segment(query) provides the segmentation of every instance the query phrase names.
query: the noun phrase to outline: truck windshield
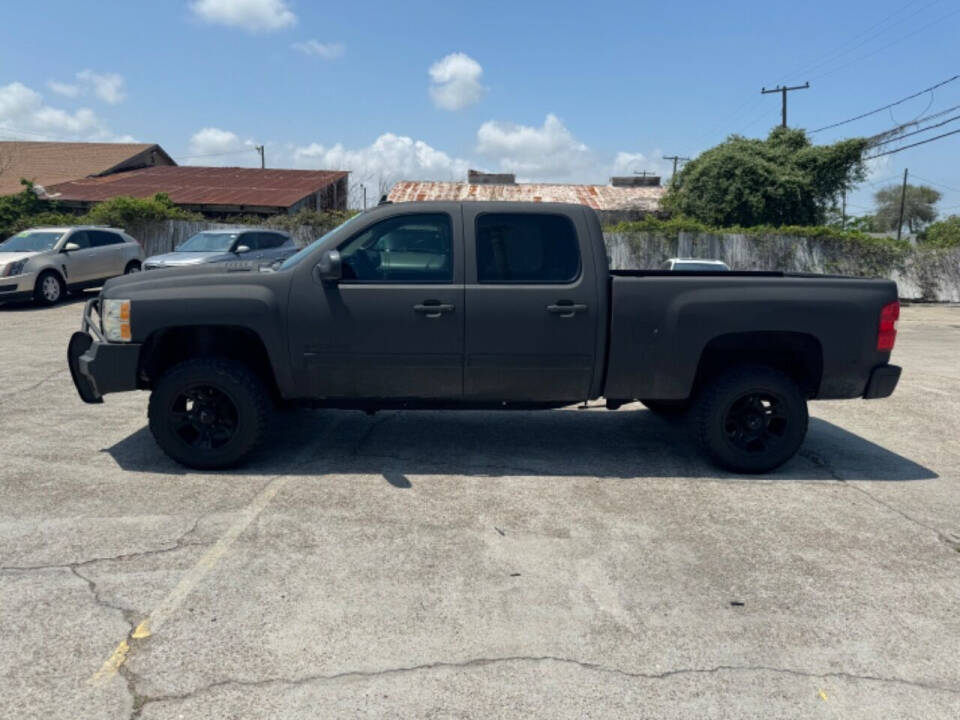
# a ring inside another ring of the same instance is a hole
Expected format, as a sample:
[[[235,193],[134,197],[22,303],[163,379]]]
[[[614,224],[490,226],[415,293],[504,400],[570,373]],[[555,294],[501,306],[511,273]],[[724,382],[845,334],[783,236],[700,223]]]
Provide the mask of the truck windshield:
[[[285,270],[295,266],[308,254],[316,247],[341,228],[352,222],[357,218],[361,217],[362,213],[358,213],[336,227],[332,229],[316,240],[289,257],[276,270]]]
[[[238,233],[221,233],[201,232],[191,237],[174,250],[177,252],[225,252],[229,250],[238,236]]]
[[[25,231],[17,234],[0,243],[0,252],[39,252],[52,249],[63,235],[61,231],[47,231],[37,232]]]

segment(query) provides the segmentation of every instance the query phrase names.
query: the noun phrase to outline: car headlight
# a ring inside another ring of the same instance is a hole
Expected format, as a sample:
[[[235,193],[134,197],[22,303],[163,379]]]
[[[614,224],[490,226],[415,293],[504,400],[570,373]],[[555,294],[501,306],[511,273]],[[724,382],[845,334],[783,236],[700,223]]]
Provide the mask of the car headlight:
[[[27,260],[22,260],[20,261],[12,262],[4,266],[0,266],[0,277],[8,277],[21,274],[26,264]]]
[[[103,299],[101,309],[101,322],[104,335],[109,342],[129,342],[132,337],[130,320],[131,316],[131,304],[129,300]]]

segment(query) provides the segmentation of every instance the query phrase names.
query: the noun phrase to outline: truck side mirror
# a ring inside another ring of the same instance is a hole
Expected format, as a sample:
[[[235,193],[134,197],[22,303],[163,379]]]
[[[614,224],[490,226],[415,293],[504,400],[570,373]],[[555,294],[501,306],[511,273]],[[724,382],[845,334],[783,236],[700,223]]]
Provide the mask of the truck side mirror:
[[[313,275],[315,280],[323,282],[338,282],[342,277],[342,262],[340,254],[337,250],[328,250],[323,252],[318,263],[314,266]]]

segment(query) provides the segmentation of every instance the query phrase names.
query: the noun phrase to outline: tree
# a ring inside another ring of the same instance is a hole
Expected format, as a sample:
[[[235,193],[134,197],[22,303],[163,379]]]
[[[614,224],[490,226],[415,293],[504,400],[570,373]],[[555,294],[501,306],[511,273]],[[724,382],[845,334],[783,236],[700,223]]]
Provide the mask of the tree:
[[[921,185],[917,186],[907,184],[903,220],[910,233],[919,233],[928,224],[936,220],[937,212],[934,206],[940,199],[941,194],[933,188]],[[892,185],[875,192],[876,211],[875,215],[878,229],[882,232],[896,230],[898,225],[902,190],[902,185]]]
[[[948,248],[960,246],[960,216],[956,215],[952,215],[943,220],[930,224],[925,230],[921,238],[923,244],[934,247]]]
[[[665,209],[715,226],[796,225],[821,225],[838,194],[865,178],[862,156],[867,144],[866,139],[850,139],[830,145],[814,146],[802,129],[774,128],[766,140],[750,139],[735,135],[686,164],[668,190],[662,204]]]

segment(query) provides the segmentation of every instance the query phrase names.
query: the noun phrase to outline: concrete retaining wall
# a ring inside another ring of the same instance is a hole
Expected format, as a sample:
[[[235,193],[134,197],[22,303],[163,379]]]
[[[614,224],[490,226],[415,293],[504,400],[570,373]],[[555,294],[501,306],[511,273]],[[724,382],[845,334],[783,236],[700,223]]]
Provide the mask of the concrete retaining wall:
[[[945,250],[915,248],[903,255],[828,239],[773,235],[765,236],[680,232],[677,237],[639,231],[639,233],[606,233],[605,238],[612,267],[619,269],[659,268],[670,257],[696,257],[722,260],[735,270],[773,270],[850,275],[868,277],[887,277],[897,282],[901,299],[960,302],[960,248]]]

